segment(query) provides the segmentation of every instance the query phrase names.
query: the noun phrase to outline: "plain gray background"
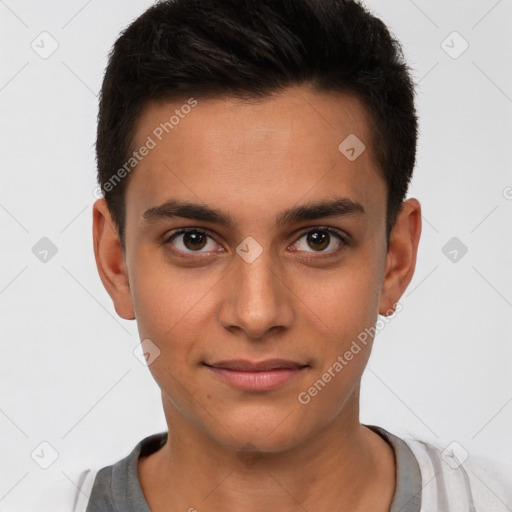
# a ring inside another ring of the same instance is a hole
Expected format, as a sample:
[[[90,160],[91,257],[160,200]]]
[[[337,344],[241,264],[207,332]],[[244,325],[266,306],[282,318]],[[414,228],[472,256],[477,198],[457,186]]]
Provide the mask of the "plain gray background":
[[[2,262],[0,267],[1,347],[0,449],[0,511],[41,510],[37,494],[59,479],[65,492],[72,493],[80,470],[111,464],[127,454],[142,437],[166,429],[158,389],[146,367],[132,353],[138,342],[137,324],[118,318],[97,274],[93,255],[91,229],[95,182],[94,148],[98,94],[108,53],[119,32],[152,3],[144,0],[83,0],[47,2],[0,0],[0,34],[1,176],[0,203]],[[512,473],[512,388],[511,383],[512,229],[512,74],[510,69],[512,2],[506,0],[454,1],[371,1],[366,4],[386,22],[402,43],[416,82],[420,123],[418,160],[409,197],[416,197],[423,207],[423,228],[415,277],[401,300],[404,309],[378,334],[362,388],[362,421],[382,426],[399,435],[412,436],[445,446],[456,441],[471,456],[488,456]],[[46,236],[58,251],[42,262],[37,255]]]

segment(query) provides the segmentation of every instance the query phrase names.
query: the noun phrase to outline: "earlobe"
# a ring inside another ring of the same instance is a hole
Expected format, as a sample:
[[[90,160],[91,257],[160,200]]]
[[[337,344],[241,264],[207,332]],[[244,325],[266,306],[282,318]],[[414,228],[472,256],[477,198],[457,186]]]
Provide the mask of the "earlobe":
[[[382,287],[379,308],[379,315],[390,316],[394,310],[398,301],[411,281],[414,273],[419,242],[421,233],[421,205],[417,199],[412,198],[405,201],[392,231],[386,258],[386,265]]]
[[[113,301],[116,312],[122,318],[129,320],[135,318],[126,263],[118,233],[105,199],[98,199],[93,206],[93,237],[94,251],[97,268],[102,282]]]

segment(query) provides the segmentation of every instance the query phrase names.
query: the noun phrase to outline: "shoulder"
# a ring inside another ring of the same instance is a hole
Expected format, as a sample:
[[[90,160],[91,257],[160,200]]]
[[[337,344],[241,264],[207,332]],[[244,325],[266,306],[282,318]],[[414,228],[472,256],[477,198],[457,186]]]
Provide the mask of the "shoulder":
[[[409,447],[417,459],[420,468],[422,481],[422,503],[421,512],[449,510],[450,512],[469,511],[502,512],[510,511],[512,507],[512,480],[496,462],[482,457],[471,457],[460,444],[454,442],[444,448],[431,443],[415,439],[409,439],[401,438]]]
[[[109,468],[103,468],[102,470],[94,469],[89,469],[83,470],[78,479],[77,487],[74,499],[74,504],[72,512],[85,512],[90,499],[91,494],[97,474]]]
[[[80,476],[80,484],[76,487],[75,506],[71,512],[111,512],[115,510],[126,512],[130,510],[145,511],[149,510],[140,486],[137,473],[137,468],[139,456],[148,454],[160,448],[165,442],[167,438],[167,432],[161,432],[146,437],[135,445],[130,453],[112,465],[105,466],[100,469],[88,469],[83,471]]]
[[[114,464],[102,467],[101,469],[97,468],[92,468],[83,470],[79,477],[73,502],[72,512],[111,512],[116,508],[112,500],[113,485],[113,472],[116,467],[126,459],[123,459]]]

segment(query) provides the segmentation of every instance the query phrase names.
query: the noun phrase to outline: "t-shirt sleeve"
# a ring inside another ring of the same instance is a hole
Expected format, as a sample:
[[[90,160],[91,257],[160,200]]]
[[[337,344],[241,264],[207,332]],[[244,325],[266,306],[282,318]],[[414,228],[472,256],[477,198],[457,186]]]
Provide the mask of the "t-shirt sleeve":
[[[115,512],[114,506],[112,502],[112,466],[108,466],[103,468],[96,473],[94,481],[92,483],[87,506],[83,511],[84,512]],[[82,512],[80,509],[75,512]]]

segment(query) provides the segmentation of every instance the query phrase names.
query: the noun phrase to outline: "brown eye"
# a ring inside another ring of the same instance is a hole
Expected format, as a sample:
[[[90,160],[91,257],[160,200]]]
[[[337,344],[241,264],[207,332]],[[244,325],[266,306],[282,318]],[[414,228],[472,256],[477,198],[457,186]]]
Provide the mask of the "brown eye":
[[[194,251],[204,248],[207,242],[207,237],[204,233],[196,232],[188,232],[183,234],[183,243],[187,249]]]
[[[311,248],[315,250],[315,251],[320,250],[320,251],[324,249],[329,245],[330,239],[330,235],[326,231],[322,231],[318,230],[319,231],[313,231],[307,234],[307,242]]]
[[[344,247],[349,245],[347,238],[343,234],[332,228],[318,227],[303,233],[297,241],[293,245],[294,250],[306,253],[323,253],[332,255],[343,249]]]
[[[171,235],[166,241],[166,243],[170,243],[178,252],[187,253],[191,253],[195,252],[200,253],[205,253],[211,251],[215,251],[218,247],[210,235],[203,231],[198,229],[189,229],[185,230],[181,230]]]

